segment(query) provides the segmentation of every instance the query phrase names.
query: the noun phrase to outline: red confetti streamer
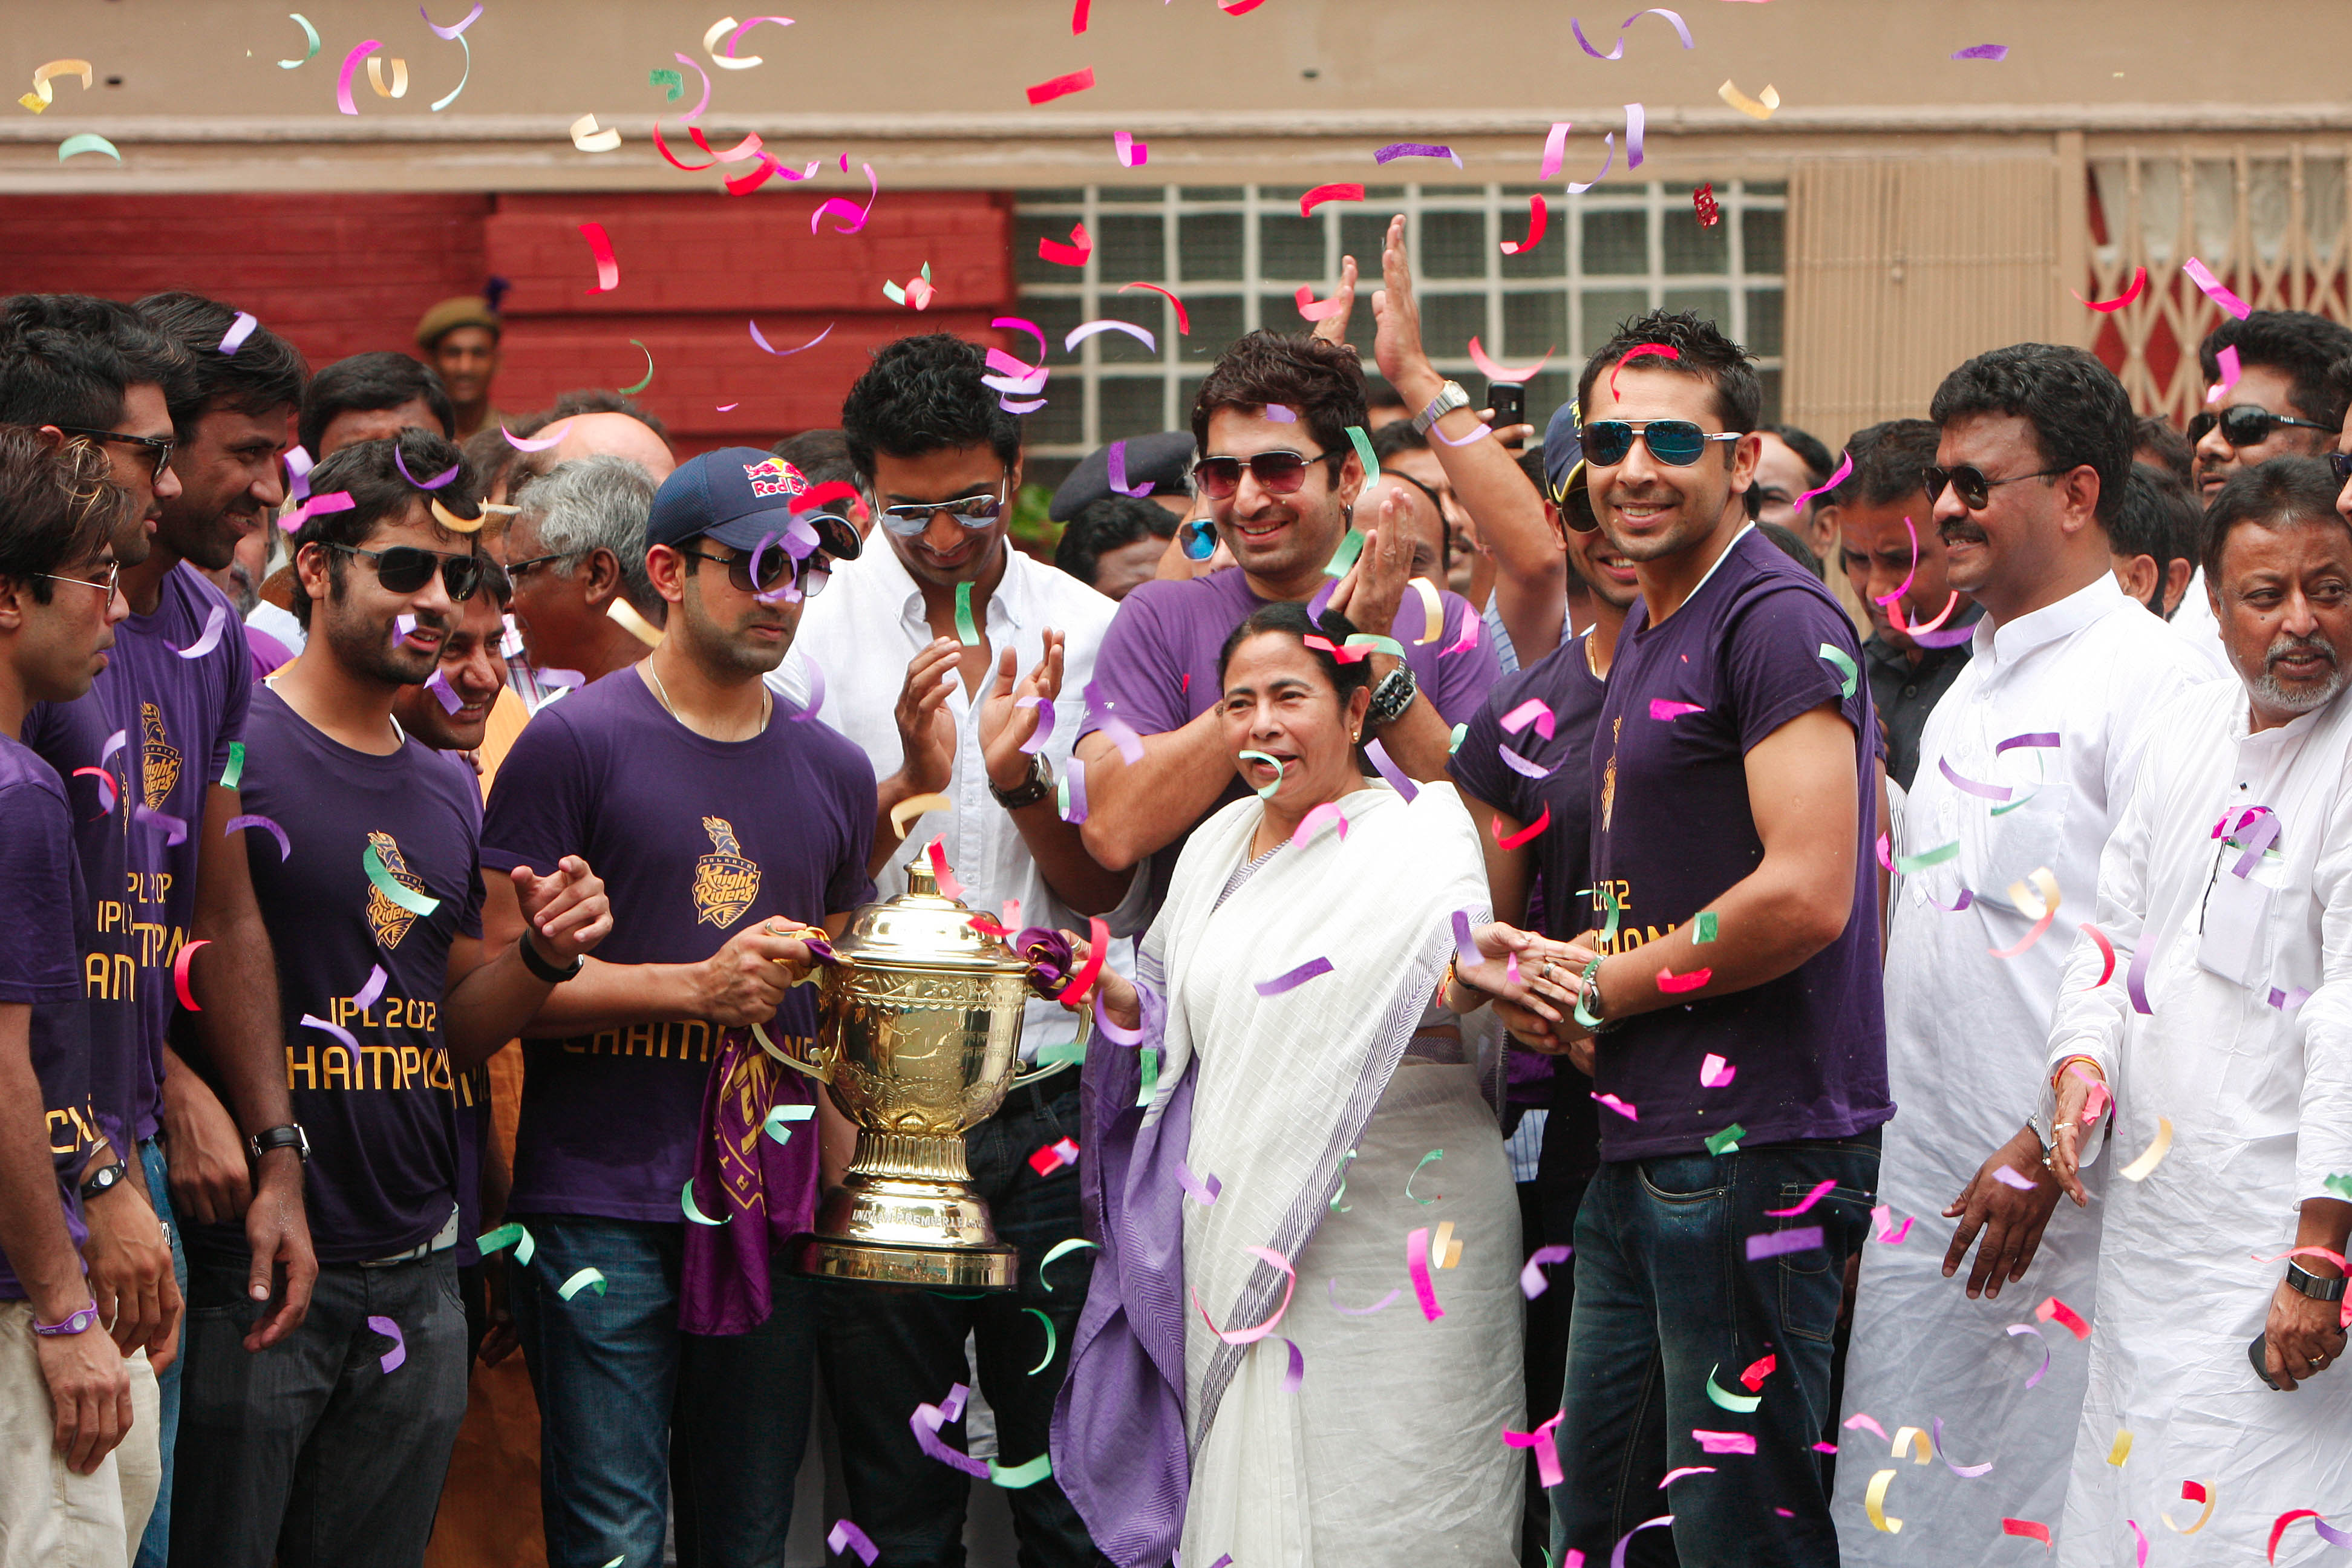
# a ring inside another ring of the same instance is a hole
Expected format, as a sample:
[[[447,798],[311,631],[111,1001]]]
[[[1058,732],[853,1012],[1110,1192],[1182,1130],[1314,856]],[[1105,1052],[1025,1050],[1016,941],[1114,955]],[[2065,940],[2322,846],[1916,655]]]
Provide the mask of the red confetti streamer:
[[[2116,966],[2116,952],[2108,938],[2095,925],[2085,922],[2081,929],[2090,935],[2103,956],[2104,965],[2100,977],[2088,988],[2095,989],[2106,984],[2113,975]]]
[[[1524,384],[1534,376],[1549,360],[1556,349],[1548,349],[1542,359],[1524,371],[1515,371],[1496,364],[1483,349],[1477,337],[1473,335],[1468,343],[1468,354],[1478,370],[1490,381]]]
[[[1507,837],[1500,833],[1500,816],[1490,818],[1490,828],[1499,847],[1507,850],[1521,847],[1545,832],[1550,825],[1550,814],[1548,803],[1535,821]]]
[[[1301,216],[1310,216],[1316,206],[1329,202],[1362,202],[1365,198],[1365,187],[1360,184],[1328,184],[1313,187],[1300,198]]]
[[[595,287],[585,291],[590,294],[614,290],[619,280],[619,268],[609,237],[601,223],[589,222],[579,225],[580,231],[587,242],[596,263],[599,281]]]
[[[1090,67],[1028,87],[1025,94],[1034,107],[1067,95],[1092,89],[1096,84],[1094,70]]]
[[[2098,301],[2088,300],[2077,292],[2074,295],[2078,300],[2092,310],[2102,312],[2111,312],[2121,310],[2134,301],[2142,292],[2147,283],[2147,269],[2142,266],[2136,268],[2135,279],[2124,294],[2109,300]]]
[[[183,943],[173,961],[173,971],[175,988],[181,1005],[191,1012],[202,1010],[193,995],[191,988],[190,967],[196,950],[209,944],[210,939],[192,939]]]
[[[1038,253],[1041,258],[1055,264],[1074,267],[1084,267],[1093,249],[1091,239],[1082,221],[1074,226],[1070,243],[1066,244],[1040,237]]]
[[[1071,20],[1071,31],[1074,37],[1087,32],[1089,22],[1090,0],[1076,0]]]
[[[2003,1535],[2032,1539],[2040,1542],[2048,1549],[2051,1545],[2051,1533],[2048,1525],[2035,1521],[2004,1517],[2001,1522]]]
[[[1336,300],[1318,301],[1314,299],[1313,290],[1308,286],[1301,286],[1297,291],[1295,297],[1298,312],[1302,318],[1311,322],[1318,322],[1337,316],[1351,307],[1351,302]]]
[[[1189,335],[1189,317],[1182,300],[1171,291],[1159,285],[1138,281],[1121,285],[1118,292],[1124,292],[1133,289],[1144,289],[1161,294],[1170,301],[1175,311],[1179,326],[1180,335]]]
[[[1660,970],[1655,978],[1657,988],[1664,994],[1680,994],[1699,990],[1708,984],[1712,976],[1711,968],[1700,968],[1677,976],[1664,969]]]
[[[1500,248],[1504,254],[1514,255],[1532,251],[1542,240],[1547,231],[1548,207],[1543,195],[1530,195],[1530,216],[1528,231],[1524,240],[1501,242]]]
[[[1777,1355],[1768,1354],[1749,1365],[1739,1376],[1739,1382],[1752,1393],[1759,1392],[1763,1383],[1777,1367]]]
[[[2092,1332],[2091,1326],[2072,1309],[2053,1295],[2048,1298],[2034,1310],[2036,1318],[2044,1322],[2056,1321],[2074,1333],[2078,1340],[2087,1340]]]

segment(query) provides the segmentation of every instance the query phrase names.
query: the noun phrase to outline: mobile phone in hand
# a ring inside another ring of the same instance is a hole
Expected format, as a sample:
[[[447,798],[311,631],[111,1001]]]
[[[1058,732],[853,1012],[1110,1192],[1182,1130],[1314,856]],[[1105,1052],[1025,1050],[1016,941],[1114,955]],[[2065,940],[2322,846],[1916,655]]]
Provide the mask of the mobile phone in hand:
[[[2249,1358],[2257,1375],[2267,1387],[2280,1392],[2280,1384],[2273,1379],[2267,1369],[2266,1349],[2267,1334],[2266,1331],[2256,1335],[2248,1346]]]
[[[1493,411],[1491,424],[1499,432],[1526,422],[1526,388],[1524,384],[1503,382],[1489,382],[1486,394],[1487,405]],[[1509,449],[1517,449],[1517,438],[1507,444]]]

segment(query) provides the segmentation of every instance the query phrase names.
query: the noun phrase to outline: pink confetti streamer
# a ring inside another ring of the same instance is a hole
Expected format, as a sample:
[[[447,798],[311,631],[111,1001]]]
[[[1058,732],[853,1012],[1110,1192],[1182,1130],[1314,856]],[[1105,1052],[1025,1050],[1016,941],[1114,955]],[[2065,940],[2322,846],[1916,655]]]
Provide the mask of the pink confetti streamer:
[[[2067,1329],[2079,1340],[2088,1340],[2092,1331],[2091,1326],[2062,1300],[2053,1295],[2046,1299],[2033,1310],[2035,1317],[2044,1322],[2056,1321]]]
[[[1822,1228],[1818,1226],[1790,1228],[1774,1232],[1751,1234],[1746,1238],[1747,1259],[1753,1261],[1790,1253],[1821,1249],[1822,1246]]]
[[[520,451],[535,452],[551,449],[560,444],[568,431],[570,416],[546,427],[546,434],[530,438],[519,437],[502,425],[501,433],[511,447]],[[347,494],[343,500],[346,506],[351,504]]]
[[[1915,1221],[1913,1216],[1906,1216],[1899,1228],[1893,1226],[1891,1205],[1878,1205],[1872,1209],[1873,1223],[1877,1227],[1876,1241],[1885,1245],[1900,1245],[1906,1237]]]
[[[1957,773],[1946,759],[1938,757],[1937,767],[1945,778],[1958,788],[1972,795],[1996,802],[2004,802],[2011,798],[2013,792],[2010,787],[1983,784],[1969,779]]]
[[[281,862],[290,858],[290,838],[285,830],[272,819],[265,816],[248,814],[232,817],[225,826],[225,832],[232,835],[248,828],[258,827],[268,831],[277,841],[280,849]]]
[[[1423,1226],[1412,1230],[1407,1237],[1407,1252],[1408,1267],[1415,1294],[1425,1320],[1433,1321],[1445,1315],[1437,1301],[1431,1275],[1429,1250],[1430,1229]]]
[[[1565,139],[1572,127],[1572,121],[1552,122],[1547,136],[1539,175],[1540,183],[1548,183],[1559,174],[1564,160]]]
[[[2047,1550],[2052,1544],[2050,1529],[2046,1524],[2036,1521],[2004,1517],[2001,1521],[2002,1535],[2038,1540]]]
[[[866,1532],[845,1517],[836,1521],[826,1540],[827,1548],[836,1557],[852,1551],[869,1568],[878,1560],[878,1550]]]
[[[257,318],[249,312],[239,311],[217,347],[217,352],[226,355],[234,355],[257,327]]]
[[[1296,1271],[1289,1260],[1271,1248],[1252,1245],[1241,1248],[1286,1276],[1283,1299],[1265,1322],[1247,1328],[1231,1331],[1218,1330],[1201,1302],[1197,1290],[1192,1293],[1195,1306],[1213,1332],[1223,1342],[1229,1344],[1245,1344],[1256,1342],[1271,1335],[1286,1312],[1297,1284]]]
[[[1262,997],[1269,997],[1286,993],[1324,974],[1333,972],[1334,966],[1327,957],[1318,957],[1270,980],[1254,983],[1254,988]]]
[[[619,269],[611,242],[603,225],[589,221],[579,225],[580,231],[588,243],[597,268],[598,284],[584,292],[592,294],[614,290],[619,280]]]
[[[199,659],[211,653],[219,644],[227,618],[227,611],[224,605],[216,604],[212,606],[204,628],[196,639],[188,647],[174,650],[178,658],[187,660]]]
[[[1524,1298],[1531,1300],[1549,1289],[1548,1277],[1542,1272],[1547,1265],[1566,1260],[1572,1255],[1572,1247],[1566,1245],[1555,1244],[1538,1247],[1529,1257],[1519,1274],[1519,1285]]]
[[[380,40],[367,40],[352,50],[341,66],[338,79],[337,100],[339,112],[355,117],[359,113],[352,96],[352,79],[360,65],[369,53],[382,47]]]
[[[1623,1100],[1612,1093],[1594,1092],[1591,1097],[1598,1103],[1632,1121],[1639,1121],[1637,1108],[1633,1104]]]
[[[2183,265],[2182,269],[2204,294],[2225,311],[2237,319],[2244,320],[2251,314],[2252,307],[2222,283],[2201,259],[2191,256]]]
[[[1556,737],[1556,718],[1550,707],[1540,699],[1530,698],[1509,711],[1499,721],[1500,729],[1508,733],[1518,733],[1533,723],[1542,737],[1548,741]]]
[[[1717,1473],[1717,1468],[1709,1466],[1704,1467],[1691,1466],[1675,1468],[1668,1472],[1659,1484],[1659,1489],[1664,1489],[1678,1479],[1696,1475]]]
[[[1703,706],[1690,702],[1653,698],[1650,702],[1649,709],[1650,719],[1656,721],[1669,721],[1685,714],[1700,713],[1706,710]]]
[[[338,491],[315,495],[281,519],[281,525],[290,533],[298,531],[309,517],[354,509],[356,503],[348,491]]]
[[[963,895],[963,887],[950,870],[946,861],[942,839],[935,837],[928,847],[926,852],[929,859],[941,893],[950,899],[961,899]]]
[[[1050,263],[1083,268],[1093,249],[1093,243],[1082,221],[1074,226],[1069,242],[1064,243],[1041,236],[1038,244],[1038,256]]]
[[[1093,68],[1089,67],[1030,86],[1025,89],[1029,104],[1036,106],[1096,87],[1096,79]]]
[[[1723,1088],[1731,1084],[1738,1071],[1737,1067],[1730,1064],[1721,1056],[1710,1053],[1704,1058],[1699,1074],[1701,1085],[1707,1088]]]
[[[2205,401],[2209,405],[2217,404],[2234,388],[2242,375],[2241,358],[2236,345],[2226,345],[2218,352],[2217,358],[2222,379],[2207,392]]]
[[[1793,509],[1801,513],[1811,499],[1834,489],[1852,475],[1853,467],[1850,452],[1842,453],[1840,464],[1822,486],[1801,493],[1792,503]]]
[[[1502,1438],[1507,1447],[1533,1450],[1541,1484],[1548,1488],[1564,1484],[1564,1476],[1557,1450],[1556,1429],[1564,1416],[1564,1410],[1549,1418],[1531,1432],[1517,1432],[1506,1428]]]
[[[1335,802],[1324,802],[1310,809],[1301,819],[1290,840],[1292,847],[1302,847],[1327,823],[1335,825],[1338,837],[1344,842],[1349,827],[1349,820]]]
[[[1765,1211],[1767,1215],[1772,1217],[1787,1217],[1802,1215],[1814,1206],[1833,1190],[1836,1184],[1834,1179],[1822,1181],[1812,1188],[1806,1197],[1793,1207]]]
[[[98,779],[101,801],[100,811],[96,815],[101,816],[111,813],[119,796],[119,790],[112,774],[103,768],[86,766],[73,770],[73,776],[91,775]]]
[[[1149,161],[1149,144],[1134,137],[1128,132],[1116,132],[1113,137],[1116,156],[1120,165],[1132,168],[1145,165]]]
[[[381,1371],[388,1375],[405,1363],[406,1355],[404,1335],[397,1322],[389,1317],[371,1314],[365,1321],[368,1328],[391,1339],[393,1347],[379,1357]]]
[[[1757,1453],[1755,1435],[1748,1433],[1720,1432],[1694,1429],[1692,1436],[1705,1453],[1717,1455],[1752,1454]]]
[[[359,1047],[354,1037],[347,1030],[336,1025],[306,1013],[299,1018],[299,1026],[316,1028],[335,1037],[349,1049],[356,1053]]]
[[[1656,986],[1663,994],[1682,994],[1699,990],[1710,982],[1712,975],[1711,968],[1701,968],[1678,975],[1662,968],[1655,976]]]
[[[2095,311],[2109,313],[2121,310],[2134,301],[2144,289],[2147,280],[2147,268],[2143,266],[2136,268],[2134,279],[2124,294],[2109,300],[2096,301],[2087,300],[2078,292],[2074,295],[2078,300]]]
[[[1474,335],[1468,342],[1467,353],[1480,373],[1490,380],[1524,384],[1538,373],[1557,350],[1549,348],[1536,364],[1524,370],[1514,370],[1498,365],[1484,350],[1478,338]]]
[[[1679,361],[1679,350],[1671,345],[1654,342],[1636,344],[1623,353],[1611,368],[1610,386],[1612,398],[1617,395],[1617,377],[1620,371],[1634,358],[1648,356],[1658,357],[1672,361]]]
[[[869,197],[862,208],[845,198],[835,197],[819,205],[812,214],[811,233],[817,234],[820,220],[830,213],[836,217],[835,234],[856,234],[865,226],[878,195],[878,180],[869,163],[860,163],[869,181]]]
[[[2003,1184],[2021,1191],[2031,1192],[2034,1190],[2035,1184],[2032,1180],[2021,1175],[2004,1164],[1995,1170],[1995,1179]]]
[[[1865,1413],[1857,1413],[1843,1421],[1842,1427],[1846,1430],[1869,1430],[1883,1441],[1890,1440],[1885,1429],[1871,1416]]]
[[[373,967],[368,980],[351,999],[355,1009],[362,1013],[380,997],[385,987],[388,978],[386,971],[379,964]]]
[[[1312,323],[1334,318],[1351,308],[1351,301],[1336,299],[1321,301],[1315,300],[1312,289],[1302,284],[1294,296],[1299,316]],[[1295,422],[1295,413],[1290,419]]]
[[[134,821],[161,829],[165,833],[167,845],[177,846],[185,842],[187,836],[187,824],[185,819],[148,806],[142,803],[133,806],[131,815]]]

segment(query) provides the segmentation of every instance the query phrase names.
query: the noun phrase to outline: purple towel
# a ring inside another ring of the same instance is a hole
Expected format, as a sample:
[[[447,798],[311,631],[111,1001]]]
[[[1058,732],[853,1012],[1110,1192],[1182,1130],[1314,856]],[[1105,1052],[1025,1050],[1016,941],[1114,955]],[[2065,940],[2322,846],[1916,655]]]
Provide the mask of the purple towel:
[[[719,1225],[687,1222],[679,1305],[679,1329],[699,1334],[741,1334],[765,1321],[771,1312],[770,1258],[772,1248],[812,1225],[819,1179],[821,1142],[815,1119],[779,1124],[791,1136],[781,1143],[763,1128],[770,1111],[776,1105],[814,1104],[814,1081],[776,1061],[761,1048],[746,1028],[727,1029],[705,1089],[701,1139],[691,1187],[696,1207]]]

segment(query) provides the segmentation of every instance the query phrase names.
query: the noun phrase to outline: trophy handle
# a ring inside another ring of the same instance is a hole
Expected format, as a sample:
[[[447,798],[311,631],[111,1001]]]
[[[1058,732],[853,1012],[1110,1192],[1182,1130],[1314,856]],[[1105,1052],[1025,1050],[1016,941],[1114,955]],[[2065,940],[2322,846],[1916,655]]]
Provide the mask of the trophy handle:
[[[756,1040],[768,1054],[780,1062],[831,1087],[837,1058],[837,1052],[821,1061],[806,1061],[793,1056],[778,1047],[766,1033],[761,1024],[753,1022],[750,1026]]]
[[[1007,1089],[1039,1081],[1062,1071],[1082,1058],[1094,1032],[1091,1005],[1079,1007],[1080,1031],[1072,1043],[1074,1055],[1059,1057],[1050,1063],[1040,1063],[1019,1072],[1007,1082]]]

